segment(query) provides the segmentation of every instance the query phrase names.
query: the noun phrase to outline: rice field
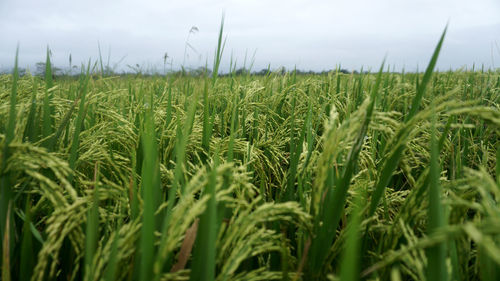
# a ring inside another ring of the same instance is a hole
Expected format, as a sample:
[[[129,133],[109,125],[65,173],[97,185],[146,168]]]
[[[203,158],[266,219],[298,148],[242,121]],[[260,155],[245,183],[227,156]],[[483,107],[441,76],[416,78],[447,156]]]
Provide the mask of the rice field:
[[[13,74],[0,76],[0,219],[2,280],[396,280],[500,280],[500,71],[484,70],[435,71],[444,33],[424,73],[391,72],[382,64],[379,72],[345,74],[338,71],[323,75],[304,75],[270,72],[263,77],[248,74],[217,76],[222,51],[220,38],[212,75],[192,76],[106,76],[99,63],[83,65],[79,78],[52,77],[49,55],[45,77],[26,75],[19,78],[16,67]]]

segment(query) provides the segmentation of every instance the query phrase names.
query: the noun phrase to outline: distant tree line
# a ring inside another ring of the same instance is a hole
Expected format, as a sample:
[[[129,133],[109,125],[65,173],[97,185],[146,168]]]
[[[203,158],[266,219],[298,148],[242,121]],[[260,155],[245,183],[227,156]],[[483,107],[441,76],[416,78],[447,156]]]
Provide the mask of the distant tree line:
[[[103,76],[128,76],[132,75],[137,76],[161,76],[165,75],[199,77],[212,75],[212,70],[205,67],[201,67],[188,69],[182,68],[179,70],[162,73],[156,70],[150,70],[142,68],[140,65],[127,65],[128,70],[119,72],[106,65],[103,70]],[[258,71],[254,71],[244,68],[233,69],[232,71],[218,74],[220,77],[231,76],[242,76],[246,75],[257,76],[265,76],[271,74],[278,75],[293,74],[294,72],[299,75],[326,75],[326,74],[339,72],[345,74],[359,74],[358,70],[350,71],[346,69],[334,69],[319,71],[294,69],[290,70],[282,67],[277,69],[264,68]],[[53,77],[75,77],[80,75],[80,71],[78,71],[76,66],[64,69],[51,65],[51,68]],[[31,75],[45,77],[46,66],[46,62],[39,62],[35,64],[35,72],[31,72]],[[19,68],[19,73],[21,77],[27,74],[27,70],[24,68]],[[101,75],[101,69],[95,69],[94,67],[93,75]],[[3,69],[0,73],[11,73],[12,70]]]

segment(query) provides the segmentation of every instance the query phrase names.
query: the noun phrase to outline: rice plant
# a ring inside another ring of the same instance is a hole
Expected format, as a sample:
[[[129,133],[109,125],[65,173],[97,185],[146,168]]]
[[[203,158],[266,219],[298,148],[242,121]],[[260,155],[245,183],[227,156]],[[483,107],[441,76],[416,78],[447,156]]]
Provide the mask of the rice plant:
[[[18,75],[17,58],[13,74],[0,76],[0,131],[0,219],[2,280],[429,280],[499,280],[500,273],[500,72],[491,70],[436,72],[435,67],[446,32],[441,36],[425,73],[389,72],[382,63],[378,73],[346,73],[336,71],[321,75],[269,72],[265,76],[239,75],[218,76],[224,45],[222,24],[211,76],[109,76],[96,73],[90,61],[82,67],[79,79],[52,79],[48,49],[46,76]]]

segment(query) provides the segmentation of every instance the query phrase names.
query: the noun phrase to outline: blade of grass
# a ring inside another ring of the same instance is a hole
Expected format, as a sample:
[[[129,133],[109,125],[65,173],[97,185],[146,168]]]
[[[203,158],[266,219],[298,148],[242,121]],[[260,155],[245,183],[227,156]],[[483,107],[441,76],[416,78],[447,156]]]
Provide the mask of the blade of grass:
[[[32,219],[31,210],[31,198],[29,194],[26,200],[25,215],[23,226],[22,235],[21,249],[20,268],[20,281],[29,281],[31,277],[33,271],[34,265],[34,258],[33,246],[32,235],[30,227]]]
[[[119,231],[121,227],[121,223],[120,222],[115,231],[115,235],[112,243],[110,255],[106,269],[104,273],[104,280],[107,281],[112,281],[116,280],[118,269],[118,253]]]
[[[17,100],[17,91],[19,76],[18,62],[19,46],[16,49],[16,54],[12,80],[12,86],[10,94],[10,98],[9,117],[5,135],[5,139],[3,145],[3,151],[2,160],[0,168],[0,233],[1,237],[9,237],[9,233],[6,233],[11,229],[9,225],[10,219],[9,220],[10,212],[7,206],[10,206],[13,194],[11,183],[10,174],[6,172],[8,161],[11,155],[10,146],[15,137],[16,119],[17,114],[16,110]],[[3,242],[2,247],[5,247],[6,242],[8,247],[11,240]]]
[[[307,114],[305,126],[306,126],[306,136],[305,136],[307,143],[307,152],[305,160],[302,167],[302,173],[305,173],[306,168],[309,163],[310,160],[312,155],[314,143],[313,131],[312,124],[312,105],[310,101],[308,104],[308,114]]]
[[[369,216],[373,215],[385,191],[385,189],[391,178],[394,171],[399,163],[402,154],[406,147],[406,141],[402,141],[398,146],[392,149],[388,157],[385,158],[382,169],[380,170],[378,179],[370,203]],[[423,78],[418,88],[416,96],[414,97],[410,111],[405,118],[405,122],[403,126],[409,122],[414,116],[420,106],[421,101],[431,77],[435,66],[448,28],[446,26],[435,49],[429,64],[426,70]],[[406,140],[410,130],[409,128],[399,132],[395,139],[401,139]]]
[[[29,110],[27,123],[23,134],[23,140],[26,140],[30,142],[34,142],[38,140],[39,129],[40,128],[35,125],[35,119],[37,110],[36,101],[36,94],[38,86],[38,81],[37,79],[33,79],[33,88],[30,106],[30,110]]]
[[[302,128],[300,137],[297,140],[295,132],[295,116],[296,98],[294,97],[292,101],[291,121],[290,130],[290,160],[288,172],[287,177],[287,185],[283,196],[281,196],[283,201],[295,200],[295,182],[298,166],[299,159],[302,152],[302,143],[304,136],[305,130],[305,126]]]
[[[138,218],[139,214],[139,202],[138,195],[136,165],[136,158],[135,153],[131,153],[132,172],[130,178],[129,187],[130,207],[130,211],[132,219],[134,219]]]
[[[212,133],[210,121],[209,103],[208,96],[208,82],[205,78],[205,82],[203,94],[203,121],[202,142],[202,147],[205,153],[206,157],[209,155],[210,141]]]
[[[52,74],[52,70],[50,56],[51,50],[47,47],[46,61],[45,66],[45,82],[46,86],[45,89],[45,93],[43,103],[43,108],[42,113],[43,111],[42,132],[42,138],[45,139],[43,146],[50,149],[52,139],[48,138],[53,132],[53,126],[54,122],[53,118],[54,111],[52,103],[53,95],[50,90],[53,86]]]
[[[234,99],[234,104],[232,112],[230,130],[230,137],[228,145],[227,160],[227,162],[233,162],[234,160],[234,146],[236,135],[237,128],[236,130],[238,115],[238,106],[239,100],[237,95]]]
[[[54,151],[64,130],[65,130],[69,123],[72,115],[76,107],[77,101],[76,99],[75,101],[70,108],[63,118],[55,134],[53,135],[51,143],[50,151]]]
[[[433,113],[431,125],[431,145],[430,174],[428,220],[427,233],[431,235],[441,228],[445,227],[446,223],[445,221],[443,208],[441,202],[440,171],[440,166],[438,146],[438,142],[436,139],[436,112]],[[427,280],[447,280],[446,251],[446,242],[441,242],[426,249],[427,263]]]
[[[76,162],[78,156],[78,152],[80,141],[80,134],[83,126],[83,122],[85,117],[85,100],[87,92],[88,83],[90,78],[90,60],[89,60],[86,72],[86,74],[81,76],[79,88],[80,92],[80,102],[73,135],[73,139],[71,144],[69,160],[68,159],[69,166],[73,171],[75,170]],[[74,175],[72,173],[69,178],[69,181],[72,182]]]
[[[341,261],[340,274],[340,280],[345,281],[353,281],[360,280],[360,274],[361,250],[361,234],[360,234],[362,218],[363,203],[365,199],[363,194],[359,194],[355,199],[355,204],[354,209],[351,215],[351,221],[349,226],[347,230],[345,248]]]
[[[165,122],[163,126],[162,135],[160,140],[164,140],[165,139],[164,136],[166,134],[167,130],[172,120],[172,86],[169,82],[168,87],[167,105],[165,117]],[[164,152],[165,151],[161,148],[165,147],[163,143],[160,143],[160,147],[162,151],[163,154]],[[163,155],[162,154],[161,159],[163,159]],[[172,159],[167,159],[170,160]]]
[[[222,54],[224,49],[225,43],[225,39],[224,42],[222,40],[224,24],[224,15],[223,13],[221,20],[218,39],[216,54],[215,54],[213,70],[212,75],[212,84],[215,85],[218,75],[219,68],[222,57]]]
[[[498,187],[500,190],[500,142],[497,142],[496,153],[496,178]]]
[[[85,255],[84,260],[85,266],[83,279],[89,281],[94,279],[94,272],[93,261],[97,246],[99,228],[99,183],[98,185],[99,177],[99,165],[96,161],[94,168],[94,187],[93,198],[90,204],[87,214],[86,228],[85,243]]]
[[[315,231],[316,236],[312,242],[310,256],[310,268],[313,273],[319,273],[325,259],[330,249],[329,245],[333,243],[339,222],[344,209],[347,193],[352,177],[357,165],[358,157],[365,139],[372,116],[376,99],[382,76],[384,64],[383,62],[377,76],[375,84],[371,90],[370,100],[362,126],[347,158],[345,167],[340,177],[335,184],[334,188],[329,187],[324,201],[320,209],[320,215],[317,216]]]
[[[216,252],[217,224],[217,214],[216,187],[217,182],[216,181],[218,161],[218,151],[216,151],[212,168],[209,177],[208,185],[204,192],[210,196],[204,213],[200,216],[200,220],[193,257],[193,261],[191,268],[190,280],[215,280]]]
[[[144,156],[142,167],[142,175],[141,192],[144,198],[142,224],[140,243],[140,280],[152,280],[153,266],[155,252],[154,241],[154,232],[158,226],[155,217],[155,213],[160,203],[161,197],[161,190],[160,169],[158,155],[158,148],[155,129],[153,112],[151,108],[145,113],[144,127],[142,135],[143,142]]]
[[[3,237],[2,235],[3,240],[2,259],[2,280],[9,281],[11,280],[11,265],[10,261],[11,253],[11,238],[10,233],[11,231],[10,226],[11,206],[11,202],[8,203],[7,210],[6,223],[6,227]]]
[[[102,56],[101,49],[99,41],[98,42],[99,59],[99,62],[101,71],[100,75],[101,73],[101,78],[103,77],[105,73],[104,72],[104,68]]]

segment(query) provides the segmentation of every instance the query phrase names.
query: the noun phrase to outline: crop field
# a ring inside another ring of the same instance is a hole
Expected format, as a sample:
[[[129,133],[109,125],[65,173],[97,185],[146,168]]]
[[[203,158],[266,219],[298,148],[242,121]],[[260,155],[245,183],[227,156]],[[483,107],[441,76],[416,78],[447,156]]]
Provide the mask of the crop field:
[[[79,77],[52,77],[49,55],[45,77],[17,74],[17,59],[13,74],[0,76],[0,219],[2,280],[410,280],[500,280],[500,71],[484,70],[434,71],[444,33],[424,73],[391,72],[382,64],[379,72],[346,74],[339,71],[323,75],[270,72],[262,77],[248,74],[217,76],[221,50],[216,51],[213,75],[105,76],[99,63],[84,65]]]

